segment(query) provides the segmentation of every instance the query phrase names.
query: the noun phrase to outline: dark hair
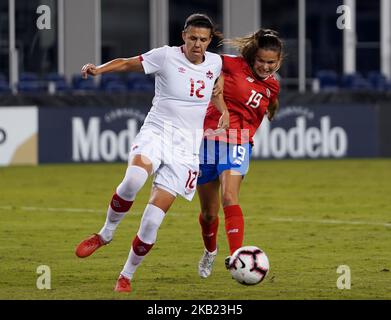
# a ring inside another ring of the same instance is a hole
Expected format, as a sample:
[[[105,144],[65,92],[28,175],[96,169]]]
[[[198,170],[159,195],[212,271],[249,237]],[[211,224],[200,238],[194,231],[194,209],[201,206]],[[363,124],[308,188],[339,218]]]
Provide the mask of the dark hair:
[[[283,42],[279,37],[278,32],[270,29],[261,29],[256,32],[247,36],[224,41],[229,44],[238,49],[241,54],[250,65],[253,66],[258,49],[271,50],[277,52],[279,56],[281,62],[283,58]]]
[[[213,22],[209,16],[205,14],[199,13],[194,13],[187,18],[184,25],[184,29],[182,30],[186,31],[187,28],[191,26],[195,27],[199,27],[206,28],[211,30],[211,35],[216,37],[220,39],[221,37],[222,39],[222,34],[216,30],[216,28]]]

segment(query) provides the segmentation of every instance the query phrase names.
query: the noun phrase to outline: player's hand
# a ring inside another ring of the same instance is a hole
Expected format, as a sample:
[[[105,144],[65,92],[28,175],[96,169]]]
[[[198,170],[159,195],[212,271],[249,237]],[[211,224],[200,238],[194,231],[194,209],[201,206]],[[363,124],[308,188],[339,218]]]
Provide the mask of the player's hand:
[[[98,73],[97,67],[94,64],[88,63],[84,65],[81,70],[82,77],[83,79],[87,79],[88,75],[96,76]]]
[[[218,131],[222,130],[221,131],[225,130],[229,128],[229,121],[230,121],[229,117],[229,113],[228,111],[224,111],[220,117],[219,120],[217,128]]]
[[[269,121],[272,121],[275,115],[275,113],[276,109],[268,108],[267,111],[267,116]]]

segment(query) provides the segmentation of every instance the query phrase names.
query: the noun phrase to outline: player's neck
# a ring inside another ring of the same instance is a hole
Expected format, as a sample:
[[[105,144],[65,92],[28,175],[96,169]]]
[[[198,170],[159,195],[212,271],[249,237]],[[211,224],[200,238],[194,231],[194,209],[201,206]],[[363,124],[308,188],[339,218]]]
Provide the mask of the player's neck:
[[[202,58],[192,58],[187,51],[185,46],[183,45],[181,48],[181,49],[185,56],[187,60],[193,64],[197,65],[203,63],[205,60],[205,55],[202,56]]]

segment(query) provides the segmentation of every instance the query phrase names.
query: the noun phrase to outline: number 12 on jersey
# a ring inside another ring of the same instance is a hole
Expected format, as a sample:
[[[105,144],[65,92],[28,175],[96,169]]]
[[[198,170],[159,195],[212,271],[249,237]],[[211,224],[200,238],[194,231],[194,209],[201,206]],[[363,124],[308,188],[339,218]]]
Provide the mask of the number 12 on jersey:
[[[195,81],[195,80],[191,78],[190,81],[190,96],[194,96],[194,92],[196,96],[196,97],[201,98],[205,97],[203,96],[205,95],[201,93],[201,90],[205,89],[205,83],[203,80],[199,80]],[[199,86],[195,91],[195,83],[199,84]]]

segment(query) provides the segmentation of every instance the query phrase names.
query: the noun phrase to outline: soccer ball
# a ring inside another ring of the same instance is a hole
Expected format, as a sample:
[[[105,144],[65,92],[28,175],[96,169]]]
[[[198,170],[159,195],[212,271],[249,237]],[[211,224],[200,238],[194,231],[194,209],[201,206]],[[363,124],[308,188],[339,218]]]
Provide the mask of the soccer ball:
[[[255,246],[243,246],[235,251],[232,255],[229,261],[229,270],[233,278],[240,283],[244,285],[254,285],[259,283],[263,281],[266,277],[269,270],[269,261],[267,255],[262,250]]]

